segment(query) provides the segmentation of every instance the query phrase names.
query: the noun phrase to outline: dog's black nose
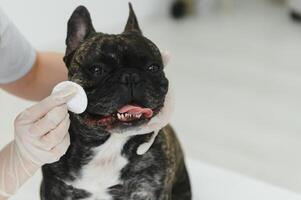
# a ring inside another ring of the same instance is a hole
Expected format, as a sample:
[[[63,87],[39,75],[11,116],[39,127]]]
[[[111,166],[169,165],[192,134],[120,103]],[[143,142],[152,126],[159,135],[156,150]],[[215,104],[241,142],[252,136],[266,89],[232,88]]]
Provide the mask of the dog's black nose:
[[[124,72],[126,73],[122,74],[121,78],[121,82],[124,84],[129,85],[137,85],[140,81],[141,79],[139,74],[135,72]]]

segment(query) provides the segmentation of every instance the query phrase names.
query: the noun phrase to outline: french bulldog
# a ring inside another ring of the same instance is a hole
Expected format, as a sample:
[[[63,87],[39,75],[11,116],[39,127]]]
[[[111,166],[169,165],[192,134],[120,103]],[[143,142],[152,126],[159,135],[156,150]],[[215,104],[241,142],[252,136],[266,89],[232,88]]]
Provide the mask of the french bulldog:
[[[84,89],[88,98],[88,105],[86,111],[81,114],[70,113],[71,124],[69,130],[71,138],[71,144],[67,152],[59,161],[42,167],[43,177],[41,188],[41,200],[75,200],[79,199],[92,200],[191,200],[190,182],[180,144],[173,130],[168,124],[171,107],[171,98],[168,80],[165,75],[162,56],[157,46],[143,35],[130,3],[130,14],[124,31],[120,34],[107,34],[95,31],[88,10],[83,6],[77,7],[68,22],[66,45],[66,50],[64,60],[68,69],[69,80],[80,84]]]

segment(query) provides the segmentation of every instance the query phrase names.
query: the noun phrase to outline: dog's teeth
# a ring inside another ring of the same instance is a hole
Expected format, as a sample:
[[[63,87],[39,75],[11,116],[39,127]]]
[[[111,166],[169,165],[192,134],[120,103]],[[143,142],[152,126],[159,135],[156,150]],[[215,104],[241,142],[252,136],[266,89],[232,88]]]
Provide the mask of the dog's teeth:
[[[125,118],[124,114],[118,113],[117,112],[117,116],[119,120],[123,120]]]
[[[136,118],[140,118],[142,114],[134,114],[136,115],[131,115]]]
[[[141,114],[137,114],[123,113],[117,113],[117,118],[120,120],[124,120],[122,121],[127,120],[132,118],[136,118],[138,119],[143,115]]]

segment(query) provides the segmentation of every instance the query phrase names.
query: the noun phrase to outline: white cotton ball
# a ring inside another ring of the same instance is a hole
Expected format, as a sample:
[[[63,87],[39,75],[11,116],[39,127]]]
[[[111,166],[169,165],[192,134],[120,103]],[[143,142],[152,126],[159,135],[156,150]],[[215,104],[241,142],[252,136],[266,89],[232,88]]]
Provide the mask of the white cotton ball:
[[[67,102],[67,106],[68,110],[74,113],[79,114],[83,113],[86,110],[88,102],[87,96],[83,88],[78,84],[74,82],[69,81],[65,81],[60,83],[55,86],[52,92],[53,93],[60,91],[67,86],[71,85],[77,88],[77,93]]]

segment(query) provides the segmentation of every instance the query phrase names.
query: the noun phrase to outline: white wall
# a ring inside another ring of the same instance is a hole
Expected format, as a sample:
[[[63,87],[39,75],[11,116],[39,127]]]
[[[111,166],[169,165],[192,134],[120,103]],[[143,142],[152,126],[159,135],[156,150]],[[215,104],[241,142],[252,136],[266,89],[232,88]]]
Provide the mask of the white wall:
[[[123,30],[128,14],[128,1],[124,0],[50,0],[46,1],[36,0],[28,0],[24,1],[16,0],[0,0],[0,5],[22,32],[35,47],[45,49],[51,48],[56,49],[64,47],[64,41],[66,33],[66,25],[69,18],[74,9],[79,5],[85,5],[91,13],[94,25],[97,30],[110,33],[117,33]],[[160,1],[162,0],[131,0],[141,25],[143,28],[143,21],[150,17],[162,16],[167,9],[168,0]]]

